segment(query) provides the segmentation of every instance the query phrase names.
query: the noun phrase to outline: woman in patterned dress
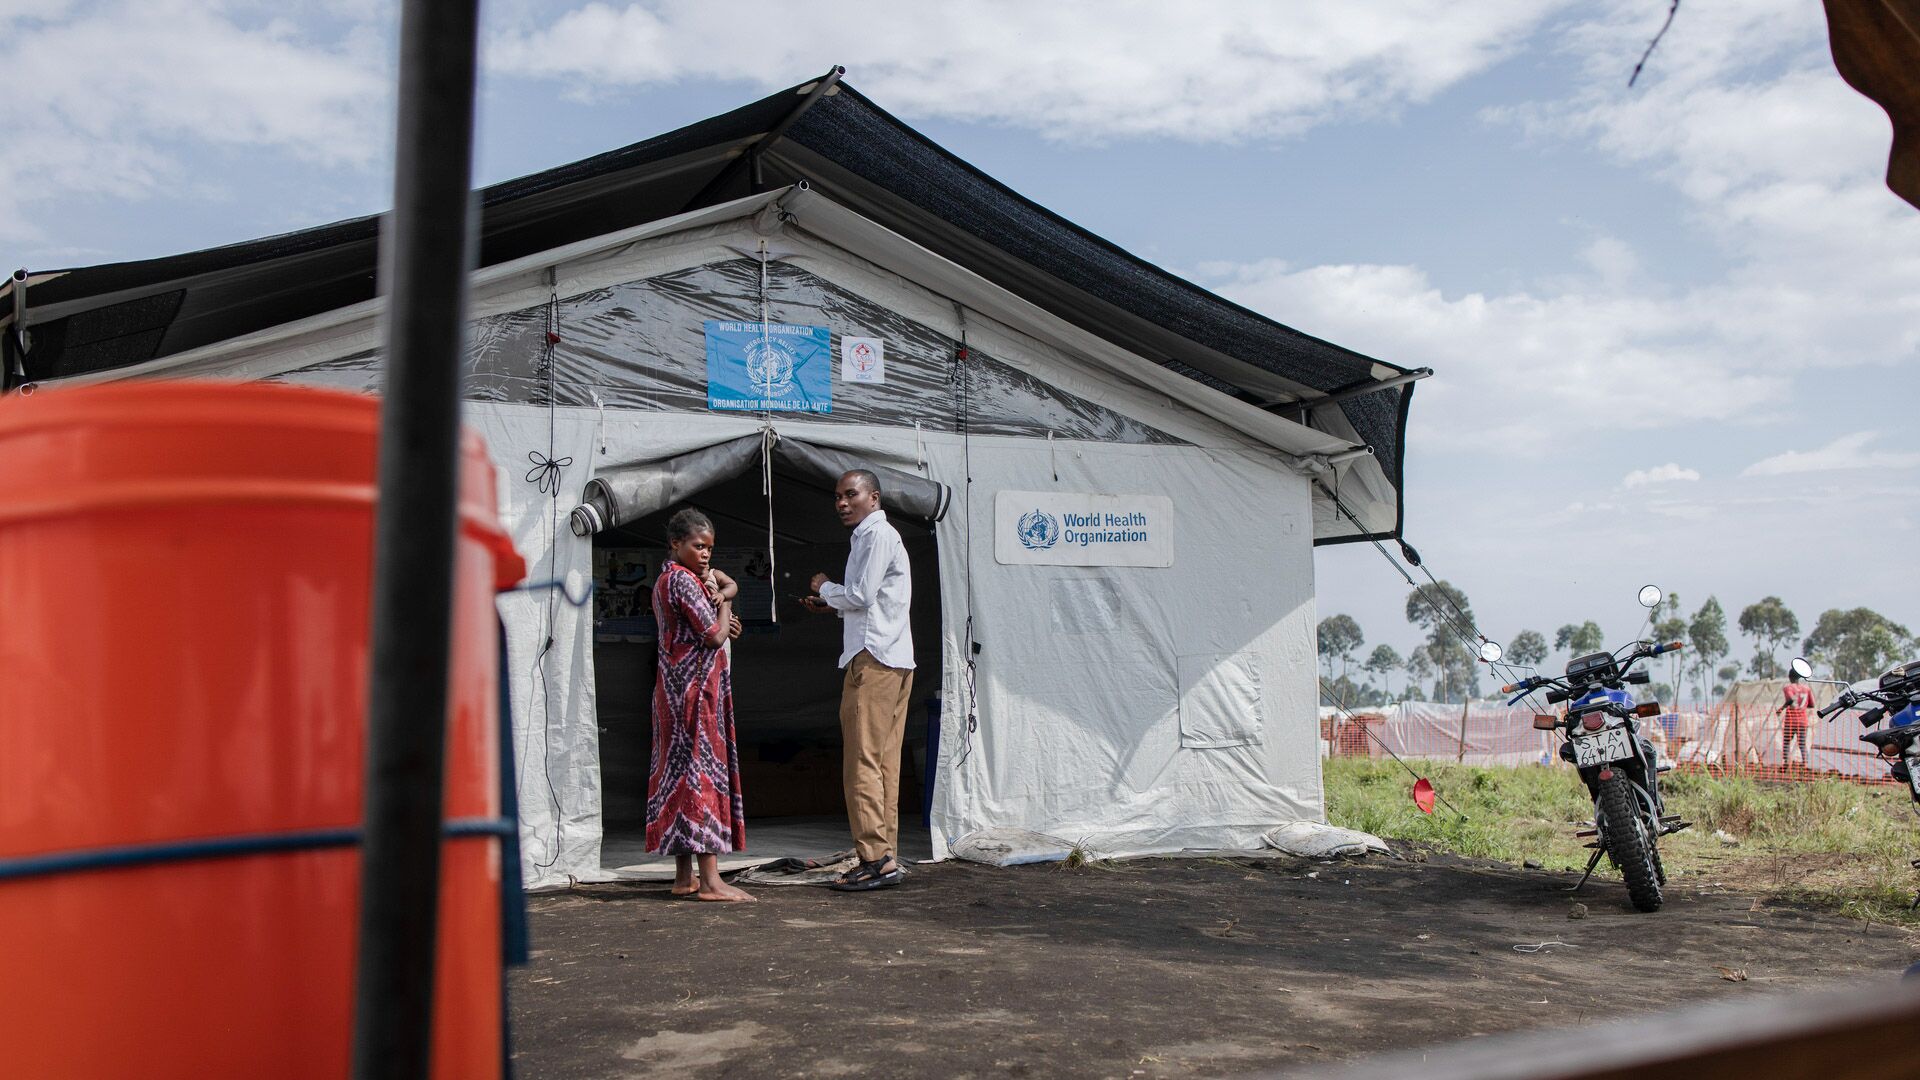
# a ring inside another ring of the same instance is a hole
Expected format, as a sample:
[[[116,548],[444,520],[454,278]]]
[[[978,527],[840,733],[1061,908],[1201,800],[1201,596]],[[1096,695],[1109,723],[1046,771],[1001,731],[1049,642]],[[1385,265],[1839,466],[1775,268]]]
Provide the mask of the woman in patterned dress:
[[[718,870],[718,853],[744,850],[744,810],[735,738],[728,650],[723,649],[733,622],[730,599],[711,589],[710,563],[715,537],[710,519],[687,508],[674,515],[668,526],[670,556],[653,588],[652,603],[658,626],[658,669],[653,702],[653,753],[649,779],[646,840],[649,852],[676,855],[675,895],[710,901],[751,901],[753,897],[723,881]]]

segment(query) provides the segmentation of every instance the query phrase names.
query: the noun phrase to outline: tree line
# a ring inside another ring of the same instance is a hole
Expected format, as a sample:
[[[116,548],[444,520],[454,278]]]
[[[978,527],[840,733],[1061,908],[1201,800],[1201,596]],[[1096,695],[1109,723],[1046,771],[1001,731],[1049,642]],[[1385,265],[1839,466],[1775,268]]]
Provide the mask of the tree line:
[[[1751,658],[1736,659],[1726,610],[1712,594],[1689,615],[1678,594],[1669,594],[1650,613],[1640,635],[1659,641],[1682,641],[1689,647],[1665,657],[1665,681],[1650,685],[1651,696],[1671,702],[1689,693],[1695,702],[1720,698],[1741,678],[1780,678],[1796,650],[1826,676],[1849,683],[1872,677],[1892,665],[1920,654],[1920,640],[1905,627],[1866,607],[1824,611],[1803,639],[1800,618],[1776,595],[1742,607],[1734,625],[1753,647]],[[1380,706],[1402,698],[1454,703],[1479,698],[1482,667],[1470,643],[1474,622],[1465,592],[1444,581],[1408,594],[1405,610],[1408,623],[1425,632],[1425,640],[1404,657],[1390,645],[1380,643],[1360,659],[1367,638],[1356,620],[1345,614],[1330,615],[1317,625],[1318,651],[1322,668],[1322,703],[1354,708]],[[1556,652],[1572,657],[1607,649],[1610,645],[1596,620],[1558,627],[1551,641],[1540,631],[1522,630],[1505,643],[1504,664],[1520,669],[1539,668]]]

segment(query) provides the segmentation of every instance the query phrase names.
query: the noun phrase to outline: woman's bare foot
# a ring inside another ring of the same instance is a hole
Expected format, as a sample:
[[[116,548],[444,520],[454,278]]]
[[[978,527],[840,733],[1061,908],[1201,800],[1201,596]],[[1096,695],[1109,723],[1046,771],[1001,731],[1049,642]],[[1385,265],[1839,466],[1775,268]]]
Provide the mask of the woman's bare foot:
[[[723,902],[757,902],[755,897],[723,881],[716,880],[711,886],[704,884],[695,895],[700,901]]]
[[[695,871],[695,859],[692,855],[683,854],[676,857],[676,874],[671,890],[671,896],[675,898],[690,898],[698,892],[698,878]]]

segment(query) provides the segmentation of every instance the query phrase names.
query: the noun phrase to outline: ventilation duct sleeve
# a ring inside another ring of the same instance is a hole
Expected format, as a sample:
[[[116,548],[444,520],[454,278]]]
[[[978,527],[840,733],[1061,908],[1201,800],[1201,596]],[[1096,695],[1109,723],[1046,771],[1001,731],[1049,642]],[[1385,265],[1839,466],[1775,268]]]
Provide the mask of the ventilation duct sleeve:
[[[924,477],[879,465],[856,453],[789,438],[782,438],[774,446],[776,463],[787,466],[795,472],[825,481],[830,485],[846,472],[863,468],[879,477],[883,506],[888,514],[929,526],[943,519],[950,505],[952,491],[948,486]]]
[[[633,522],[695,496],[704,490],[748,471],[759,463],[764,439],[757,433],[664,459],[627,464],[606,470],[585,485],[581,502],[570,514],[570,527],[576,536],[585,536]],[[887,513],[927,525],[942,520],[951,503],[951,488],[932,480],[878,464],[858,454],[785,437],[776,439],[773,452],[775,467],[831,484],[847,471],[864,468],[879,476]]]
[[[648,516],[741,473],[759,461],[763,439],[757,433],[664,459],[629,464],[604,471],[584,485],[581,504],[570,514],[570,526],[575,535],[586,536]]]

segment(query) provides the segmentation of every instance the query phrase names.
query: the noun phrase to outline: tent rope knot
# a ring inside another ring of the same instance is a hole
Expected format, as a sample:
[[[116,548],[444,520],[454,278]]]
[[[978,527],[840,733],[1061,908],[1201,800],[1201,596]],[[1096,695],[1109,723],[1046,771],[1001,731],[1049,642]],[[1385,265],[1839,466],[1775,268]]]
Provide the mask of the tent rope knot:
[[[536,450],[528,451],[528,458],[535,464],[527,472],[525,478],[527,482],[535,484],[542,494],[557,494],[564,469],[574,463],[571,456],[552,458]]]

